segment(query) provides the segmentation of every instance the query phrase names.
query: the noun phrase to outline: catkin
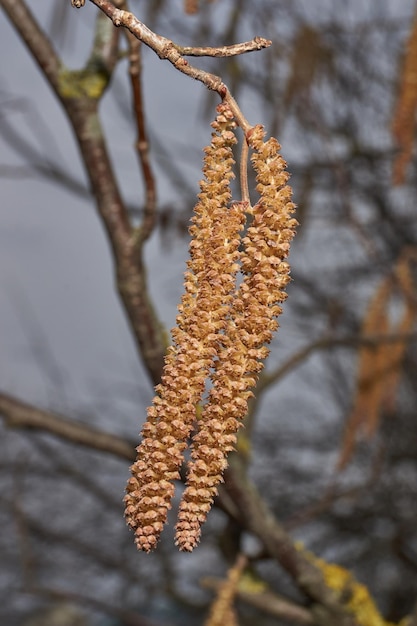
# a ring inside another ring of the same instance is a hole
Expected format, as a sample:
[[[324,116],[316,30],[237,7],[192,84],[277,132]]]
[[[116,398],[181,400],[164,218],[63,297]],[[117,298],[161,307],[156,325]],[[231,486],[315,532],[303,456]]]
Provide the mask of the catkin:
[[[217,108],[218,114],[214,122],[211,145],[205,149],[203,172],[205,179],[200,184],[200,192],[191,228],[190,259],[185,277],[185,293],[178,309],[177,324],[172,332],[173,344],[167,351],[161,384],[156,387],[156,395],[148,411],[136,462],[132,465],[125,498],[125,514],[128,524],[135,532],[135,541],[139,549],[149,551],[155,547],[166,520],[174,493],[174,480],[178,479],[185,449],[196,418],[196,410],[203,396],[208,375],[217,357],[219,338],[226,328],[238,264],[240,237],[245,218],[244,211],[238,203],[228,207],[231,199],[230,181],[233,176],[232,168],[234,163],[232,149],[235,142],[233,115],[228,107],[223,104]]]
[[[287,297],[285,289],[289,281],[289,265],[286,260],[297,223],[293,216],[295,207],[291,200],[291,189],[287,184],[289,176],[285,170],[286,164],[279,152],[280,146],[273,137],[264,143],[264,132],[262,126],[255,126],[247,139],[253,150],[252,161],[257,177],[257,190],[261,198],[251,211],[252,221],[243,240],[244,248],[240,261],[243,280],[235,295],[212,378],[212,386],[192,443],[191,460],[188,467],[187,482],[180,506],[176,531],[176,542],[181,550],[190,551],[196,546],[200,538],[201,528],[210,509],[227,463],[226,456],[235,446],[238,431],[247,412],[247,404],[269,351],[267,346],[278,326],[277,317],[282,311],[280,305]]]

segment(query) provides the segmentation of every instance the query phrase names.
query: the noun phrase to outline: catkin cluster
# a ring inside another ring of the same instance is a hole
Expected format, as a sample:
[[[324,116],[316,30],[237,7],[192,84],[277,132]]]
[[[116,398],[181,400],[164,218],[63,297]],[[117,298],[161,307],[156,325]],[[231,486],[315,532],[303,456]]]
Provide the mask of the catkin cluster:
[[[148,551],[155,547],[166,518],[174,493],[173,481],[178,478],[184,452],[195,421],[196,411],[204,393],[207,377],[217,356],[219,337],[226,327],[238,266],[240,234],[244,224],[244,212],[238,203],[226,208],[231,199],[230,183],[233,163],[232,147],[236,140],[234,133],[235,123],[228,107],[220,106],[213,126],[212,143],[205,150],[203,172],[206,179],[200,183],[201,189],[191,228],[190,259],[185,277],[185,292],[180,305],[175,327],[172,332],[173,344],[167,352],[161,383],[156,388],[156,394],[142,430],[142,441],[138,449],[138,457],[131,469],[132,475],[127,486],[125,515],[128,523],[134,530],[138,548]]]
[[[280,304],[286,299],[285,288],[289,281],[289,266],[286,260],[296,224],[285,162],[279,154],[280,146],[275,139],[265,140],[262,126],[252,128],[246,138],[253,151],[252,162],[256,175],[259,200],[252,209],[247,202],[231,202],[230,182],[233,164],[232,147],[235,142],[233,114],[225,103],[218,108],[211,145],[206,148],[200,194],[191,228],[190,259],[185,277],[185,293],[180,304],[176,327],[172,330],[173,344],[167,354],[162,378],[142,432],[142,440],[127,488],[126,519],[135,532],[137,546],[146,552],[154,548],[164,525],[174,492],[173,480],[178,479],[185,449],[191,438],[191,458],[188,464],[186,487],[181,501],[176,528],[176,542],[181,550],[191,551],[199,541],[201,530],[227,466],[227,454],[234,449],[238,430],[247,411],[247,404],[269,351],[267,346],[278,326],[277,317],[281,312]],[[206,388],[209,392],[198,420],[197,409],[203,400]],[[245,237],[241,234],[247,218],[249,222]]]

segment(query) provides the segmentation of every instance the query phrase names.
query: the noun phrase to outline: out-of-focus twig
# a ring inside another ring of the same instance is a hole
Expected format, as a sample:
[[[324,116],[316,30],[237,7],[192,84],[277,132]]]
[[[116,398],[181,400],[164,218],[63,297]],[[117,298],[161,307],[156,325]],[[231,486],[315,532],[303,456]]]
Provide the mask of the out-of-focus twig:
[[[245,423],[248,428],[251,428],[254,415],[263,396],[263,392],[282,379],[307,360],[313,354],[320,351],[330,350],[339,348],[356,349],[361,346],[376,347],[383,345],[395,344],[400,341],[406,341],[411,342],[417,340],[417,333],[413,332],[409,333],[396,333],[362,335],[358,334],[344,337],[325,336],[306,345],[293,354],[286,360],[275,368],[271,370],[267,370],[262,372],[259,378],[256,396],[250,401],[248,418]]]
[[[254,534],[262,543],[267,554],[276,559],[291,577],[299,589],[303,591],[308,598],[318,604],[325,617],[322,624],[333,624],[337,623],[341,626],[359,626],[356,618],[348,612],[324,581],[321,571],[302,547],[296,546],[292,538],[274,516],[252,482],[247,475],[245,466],[239,455],[233,454],[230,460],[230,465],[226,473],[225,488],[239,510],[241,522],[246,529]]]
[[[62,63],[48,38],[23,0],[0,0],[0,4],[28,48],[63,105],[72,126],[88,176],[99,214],[110,242],[115,263],[118,290],[128,317],[138,349],[153,383],[158,382],[161,374],[166,343],[163,330],[148,294],[146,272],[141,249],[138,245],[136,231],[131,225],[128,211],[123,199],[110,159],[98,112],[99,102],[109,83],[118,58],[118,44],[119,34],[110,21],[100,14],[96,22],[95,38],[89,58],[84,68],[76,71],[68,70]]]
[[[349,501],[353,504],[362,494],[372,492],[382,473],[386,456],[386,446],[380,443],[372,461],[369,476],[365,477],[363,483],[347,489],[339,488],[336,481],[338,475],[336,472],[330,484],[320,498],[315,502],[298,511],[285,521],[284,525],[287,531],[291,531],[310,522],[330,509],[338,501]]]
[[[127,31],[127,36],[129,47],[129,71],[133,101],[133,106],[138,136],[137,134],[136,148],[139,160],[141,166],[143,179],[145,187],[145,201],[143,218],[140,226],[137,231],[137,238],[139,247],[149,237],[156,223],[156,188],[155,179],[149,156],[149,142],[146,129],[141,70],[141,42]]]
[[[51,600],[58,601],[70,602],[75,604],[88,606],[105,614],[117,618],[123,626],[156,626],[155,622],[152,622],[135,612],[117,608],[101,600],[77,593],[52,588],[38,587],[34,586],[26,591],[32,595],[47,598]]]
[[[360,335],[355,335],[343,337],[330,337],[326,336],[322,338],[312,342],[298,351],[287,359],[284,363],[269,372],[267,371],[261,375],[257,389],[259,396],[259,391],[265,389],[279,380],[289,373],[299,365],[312,354],[319,351],[343,347],[355,349],[359,346],[377,347],[382,344],[395,344],[400,341],[417,341],[417,332],[403,333],[396,333]]]
[[[16,428],[41,430],[57,436],[71,442],[94,449],[111,453],[121,458],[131,461],[135,459],[135,444],[115,435],[96,429],[76,421],[67,419],[55,413],[35,408],[9,395],[0,394],[0,413],[9,427]]]
[[[315,624],[313,618],[309,610],[298,605],[275,593],[268,589],[265,582],[265,589],[261,589],[251,592],[245,589],[245,585],[238,585],[236,592],[238,598],[247,604],[256,608],[281,620],[289,621],[307,626]],[[202,586],[207,588],[217,590],[223,582],[218,579],[210,577],[205,577],[201,582]]]

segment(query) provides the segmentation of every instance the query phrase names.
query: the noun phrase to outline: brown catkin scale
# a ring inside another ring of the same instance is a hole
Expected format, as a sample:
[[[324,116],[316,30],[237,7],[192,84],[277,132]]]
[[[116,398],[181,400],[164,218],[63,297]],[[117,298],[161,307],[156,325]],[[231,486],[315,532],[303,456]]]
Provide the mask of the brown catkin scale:
[[[241,256],[241,268],[244,278],[236,294],[212,378],[212,387],[199,424],[199,429],[193,438],[192,455],[188,470],[187,483],[181,502],[176,529],[176,542],[181,550],[191,551],[198,544],[202,525],[209,511],[227,463],[226,456],[235,446],[238,431],[247,412],[247,403],[269,350],[265,344],[270,342],[278,326],[276,318],[281,312],[279,304],[286,299],[285,288],[289,281],[289,265],[285,262],[297,223],[292,216],[295,207],[291,200],[291,190],[287,183],[288,175],[285,171],[286,164],[279,153],[280,146],[274,138],[264,142],[264,132],[262,126],[255,126],[248,138],[249,143],[254,151],[252,161],[257,177],[257,189],[261,198],[252,210],[252,222],[243,241],[245,250]]]
[[[132,475],[127,486],[125,500],[125,514],[128,525],[135,531],[135,540],[139,549],[149,551],[155,547],[166,519],[174,493],[173,481],[179,478],[179,469],[183,461],[184,450],[196,418],[196,408],[204,393],[206,380],[217,356],[220,338],[226,328],[238,267],[240,235],[244,225],[245,216],[243,207],[238,203],[226,208],[231,199],[230,185],[233,163],[232,147],[235,142],[233,115],[227,105],[222,104],[217,108],[218,114],[212,125],[214,129],[211,145],[205,149],[203,172],[206,179],[200,183],[201,190],[190,230],[193,238],[190,245],[190,259],[185,277],[185,292],[178,310],[177,325],[172,332],[173,344],[167,352],[161,384],[156,387],[157,394],[148,410],[136,461],[131,468]]]

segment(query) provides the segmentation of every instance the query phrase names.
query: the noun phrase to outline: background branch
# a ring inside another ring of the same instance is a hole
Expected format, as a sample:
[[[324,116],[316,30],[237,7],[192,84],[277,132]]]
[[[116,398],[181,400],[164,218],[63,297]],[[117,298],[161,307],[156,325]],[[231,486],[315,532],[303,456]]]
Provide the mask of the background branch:
[[[293,622],[304,625],[314,625],[314,620],[309,610],[302,607],[278,595],[267,589],[263,590],[257,590],[252,592],[245,591],[244,584],[239,586],[236,591],[237,597],[244,602],[259,609],[263,612],[270,614],[279,619]],[[201,582],[202,586],[212,589],[217,591],[225,581],[210,577],[205,577]]]
[[[129,48],[129,73],[132,92],[133,106],[138,136],[137,134],[136,148],[142,172],[145,188],[145,200],[143,220],[137,232],[137,244],[139,248],[150,236],[154,228],[156,221],[156,206],[157,204],[155,179],[149,153],[149,142],[146,129],[142,82],[141,49],[141,42],[127,31],[126,32]]]
[[[244,464],[237,454],[232,454],[230,461],[230,466],[226,473],[226,479],[225,488],[239,510],[242,524],[259,538],[269,556],[276,559],[291,577],[299,589],[303,591],[310,600],[320,604],[324,614],[329,618],[329,623],[337,623],[347,626],[359,626],[353,615],[349,615],[343,606],[337,599],[333,591],[325,584],[321,570],[312,562],[304,548],[296,547],[294,541],[277,520],[270,510],[253,483],[248,478]],[[330,620],[339,620],[334,622]]]
[[[46,76],[69,117],[90,182],[98,210],[110,241],[116,266],[117,284],[140,354],[154,384],[158,382],[161,374],[165,349],[165,340],[162,328],[148,294],[146,273],[141,250],[130,222],[127,209],[122,198],[109,156],[98,112],[98,104],[110,80],[117,58],[118,38],[112,25],[108,20],[97,18],[95,38],[89,60],[82,71],[69,71],[64,68],[48,39],[25,4],[23,0],[0,0],[0,4],[25,42],[34,58]]]
[[[4,394],[0,394],[0,413],[4,418],[7,425],[12,428],[33,429],[46,432],[77,444],[101,451],[107,452],[132,462],[135,458],[135,444],[113,434],[109,434],[76,421],[68,419],[54,413],[35,408],[11,396]]]
[[[153,621],[151,621],[141,616],[135,612],[126,610],[121,608],[117,608],[102,600],[99,600],[80,593],[72,593],[65,590],[61,590],[49,587],[32,586],[24,590],[26,593],[49,599],[56,601],[69,602],[73,604],[82,605],[98,610],[99,612],[113,617],[119,620],[121,626],[159,626]]]
[[[277,382],[306,360],[309,356],[318,351],[325,350],[334,349],[342,347],[353,349],[363,346],[373,348],[386,344],[395,344],[399,342],[412,342],[417,340],[417,333],[394,333],[366,335],[353,335],[345,337],[329,337],[327,336],[312,342],[298,351],[290,357],[283,363],[273,370],[262,372],[257,388],[257,397],[260,392]]]

